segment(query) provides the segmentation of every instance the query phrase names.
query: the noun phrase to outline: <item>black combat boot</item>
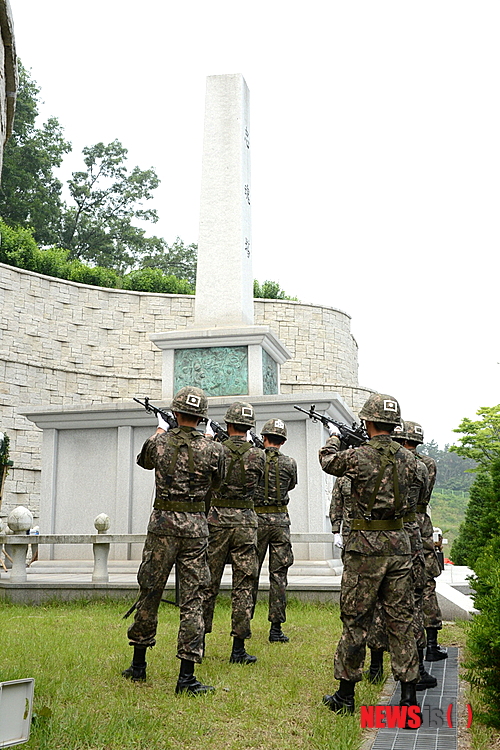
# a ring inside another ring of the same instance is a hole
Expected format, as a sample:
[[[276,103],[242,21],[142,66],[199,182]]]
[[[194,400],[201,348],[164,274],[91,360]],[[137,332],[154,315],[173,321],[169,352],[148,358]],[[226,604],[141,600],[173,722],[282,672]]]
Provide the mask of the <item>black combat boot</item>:
[[[245,649],[245,645],[244,639],[233,637],[233,645],[232,652],[230,658],[230,663],[248,664],[252,664],[257,661],[257,657],[248,654]]]
[[[422,715],[420,710],[420,706],[417,702],[416,693],[416,682],[400,682],[401,688],[401,699],[399,705],[408,707],[417,706],[418,712],[410,717],[407,717],[405,724],[402,728],[407,729],[417,729],[421,726],[422,720]],[[415,722],[418,726],[414,726]],[[419,721],[416,721],[418,716]]]
[[[194,662],[189,660],[181,659],[181,663],[179,675],[175,691],[176,694],[185,693],[192,695],[198,695],[214,691],[215,687],[204,685],[198,681],[194,675]]]
[[[418,681],[416,685],[416,691],[422,691],[427,689],[437,687],[437,679],[426,671],[423,663],[424,649],[418,649],[419,663],[419,677]]]
[[[434,627],[426,627],[427,639],[427,646],[425,659],[428,661],[437,661],[448,658],[447,650],[441,647],[437,642],[438,629]]]
[[[273,623],[271,625],[269,636],[269,641],[272,643],[276,642],[285,643],[289,642],[289,638],[284,634],[281,628],[281,623],[279,622]]]
[[[365,673],[369,681],[373,684],[377,684],[383,680],[383,659],[384,649],[370,649],[371,656],[371,660],[369,670]]]
[[[340,713],[354,714],[354,700],[355,682],[353,682],[341,679],[338,691],[332,695],[325,695],[323,698],[323,703],[329,707],[333,712]]]
[[[146,681],[146,669],[147,665],[145,657],[147,647],[134,645],[134,652],[131,666],[122,672],[122,676],[134,682],[142,681]]]

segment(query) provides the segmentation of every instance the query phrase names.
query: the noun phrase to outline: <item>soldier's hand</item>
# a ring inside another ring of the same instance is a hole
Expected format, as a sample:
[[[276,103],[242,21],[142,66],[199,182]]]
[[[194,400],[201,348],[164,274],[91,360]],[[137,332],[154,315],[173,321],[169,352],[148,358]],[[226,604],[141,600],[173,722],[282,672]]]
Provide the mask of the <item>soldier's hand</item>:
[[[215,436],[215,432],[212,427],[211,419],[207,419],[205,432],[205,436],[214,438]]]
[[[340,432],[336,425],[330,424],[328,424],[327,428],[330,437],[335,436],[340,436]]]
[[[342,549],[343,547],[343,539],[341,534],[339,533],[335,533],[334,536],[334,544],[337,548]]]
[[[170,429],[168,424],[158,412],[157,416],[158,420],[158,427],[165,431],[166,432]]]

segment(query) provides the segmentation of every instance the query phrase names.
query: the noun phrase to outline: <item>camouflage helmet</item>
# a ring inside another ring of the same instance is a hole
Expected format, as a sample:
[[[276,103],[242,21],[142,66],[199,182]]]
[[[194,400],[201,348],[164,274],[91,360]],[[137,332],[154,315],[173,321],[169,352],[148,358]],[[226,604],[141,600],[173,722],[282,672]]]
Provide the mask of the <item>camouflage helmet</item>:
[[[180,413],[198,416],[199,418],[207,417],[208,413],[208,401],[204,391],[198,388],[190,386],[185,386],[178,391],[174,397],[171,404],[171,410]]]
[[[408,441],[418,444],[422,444],[424,441],[424,435],[422,426],[418,423],[411,421],[405,419],[403,430],[398,436],[403,438]]]
[[[287,429],[285,423],[280,419],[276,418],[272,418],[265,423],[261,431],[261,435],[271,435],[287,439]]]
[[[377,393],[370,396],[363,406],[359,414],[360,419],[378,422],[397,425],[401,424],[401,413],[399,403],[391,396],[387,394],[379,394]]]
[[[227,423],[243,425],[250,427],[255,427],[255,418],[253,406],[251,404],[244,402],[234,402],[228,409],[223,420]]]

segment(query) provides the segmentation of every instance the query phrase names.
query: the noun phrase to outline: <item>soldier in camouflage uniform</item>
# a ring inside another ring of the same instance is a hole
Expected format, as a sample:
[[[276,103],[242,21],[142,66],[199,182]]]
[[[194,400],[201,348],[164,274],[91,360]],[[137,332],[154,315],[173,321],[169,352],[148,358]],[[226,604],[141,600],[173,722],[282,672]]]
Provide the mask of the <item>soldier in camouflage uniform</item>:
[[[251,637],[250,622],[253,610],[253,591],[257,577],[257,516],[254,510],[254,493],[264,470],[264,452],[252,446],[246,439],[247,431],[255,425],[254,409],[249,403],[237,402],[228,407],[225,417],[229,439],[223,442],[225,461],[225,480],[218,491],[212,495],[211,506],[208,515],[209,532],[208,561],[211,579],[203,592],[203,612],[206,634],[212,631],[213,615],[224,567],[229,557],[232,567],[232,628],[233,646],[230,658],[231,663],[250,664],[256,662],[256,657],[246,653],[244,641]]]
[[[353,509],[350,501],[351,495],[351,483],[349,477],[345,476],[336,479],[333,487],[329,512],[329,516],[334,536],[334,543],[339,549],[343,550],[349,534],[351,521],[353,516]]]
[[[129,613],[136,609],[134,622],[128,629],[129,644],[135,647],[132,665],[122,675],[138,682],[146,679],[146,649],[155,645],[158,609],[170,571],[175,562],[179,583],[180,605],[180,621],[177,656],[181,661],[176,693],[186,692],[195,695],[213,690],[210,686],[203,685],[194,677],[194,663],[201,663],[203,651],[202,587],[207,584],[209,577],[207,554],[208,525],[204,511],[205,497],[210,490],[219,486],[224,477],[224,452],[222,446],[207,438],[195,429],[201,418],[207,416],[207,399],[203,391],[194,387],[184,387],[175,395],[171,407],[179,426],[171,429],[160,416],[157,432],[145,442],[137,459],[138,466],[155,471],[156,494],[138,576],[141,597]]]
[[[351,499],[354,517],[344,552],[344,569],[341,588],[341,614],[343,630],[335,656],[335,677],[341,681],[336,694],[324,696],[324,701],[332,711],[354,713],[354,685],[362,678],[367,633],[378,596],[384,609],[393,673],[401,683],[401,706],[416,705],[416,684],[418,677],[418,657],[413,631],[413,597],[411,581],[411,548],[408,533],[403,527],[403,519],[410,509],[410,498],[416,483],[417,463],[415,457],[391,439],[392,429],[401,422],[399,404],[392,396],[374,393],[364,405],[359,415],[370,438],[369,442],[359,447],[342,450],[339,438],[332,435],[318,454],[323,470],[336,476],[347,476],[351,481]]]
[[[441,568],[435,550],[433,539],[433,526],[428,510],[428,506],[436,478],[437,467],[433,458],[424,454],[417,453],[416,448],[425,441],[422,426],[415,422],[405,421],[404,446],[415,454],[417,458],[424,463],[428,470],[429,480],[427,492],[424,497],[420,499],[417,505],[417,518],[423,543],[425,562],[425,583],[423,593],[423,613],[424,623],[427,635],[427,648],[425,658],[429,661],[436,661],[448,658],[447,650],[441,647],[437,642],[438,630],[442,629],[442,617],[437,598],[435,578],[441,574]]]
[[[424,669],[423,656],[426,643],[423,609],[423,593],[425,582],[425,564],[422,541],[416,515],[416,507],[427,496],[429,479],[427,468],[423,462],[417,460],[417,482],[414,495],[411,502],[410,511],[405,518],[404,526],[410,537],[412,556],[412,575],[414,599],[414,612],[413,627],[419,658],[419,680],[416,686],[417,691],[429,689],[437,686],[437,680]],[[367,644],[370,649],[371,661],[368,678],[372,682],[378,682],[383,676],[383,652],[389,650],[383,608],[378,600],[368,634]],[[393,439],[401,444],[405,442],[406,430],[405,423],[395,427],[392,435]]]
[[[267,550],[269,550],[269,608],[268,619],[271,624],[269,636],[269,642],[288,642],[289,638],[282,631],[281,624],[286,621],[286,592],[288,568],[293,564],[293,554],[290,539],[290,520],[287,510],[289,499],[289,492],[297,485],[297,465],[294,459],[281,453],[280,446],[287,440],[287,427],[281,419],[273,418],[266,422],[261,432],[265,448],[265,469],[256,490],[254,501],[258,522],[257,550],[258,554],[258,574],[254,589],[254,605],[257,599],[259,576]]]

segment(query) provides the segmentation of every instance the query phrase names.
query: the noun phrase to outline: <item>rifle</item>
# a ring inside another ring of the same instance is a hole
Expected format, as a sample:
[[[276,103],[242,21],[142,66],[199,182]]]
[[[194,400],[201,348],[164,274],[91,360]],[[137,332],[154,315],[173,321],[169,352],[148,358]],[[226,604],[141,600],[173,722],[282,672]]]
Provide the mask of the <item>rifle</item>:
[[[206,418],[206,423],[210,422],[210,425],[214,433],[217,440],[222,443],[229,439],[229,436],[226,430],[217,422],[210,418]]]
[[[264,444],[262,440],[257,435],[254,430],[250,429],[249,432],[250,437],[255,447],[262,449],[264,449]]]
[[[319,414],[315,410],[315,405],[313,404],[308,412],[295,404],[294,408],[308,415],[314,421],[320,421],[326,428],[330,425],[336,426],[340,433],[342,448],[358,447],[369,440],[369,437],[362,425],[358,425],[354,422],[351,427],[328,416]]]
[[[136,398],[132,399],[143,406],[148,412],[152,413],[156,416],[161,415],[165,422],[172,428],[178,427],[178,423],[175,417],[171,411],[167,411],[157,407],[151,404],[148,397],[145,397],[143,402],[142,400]]]

